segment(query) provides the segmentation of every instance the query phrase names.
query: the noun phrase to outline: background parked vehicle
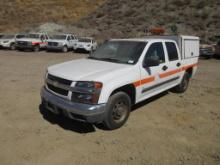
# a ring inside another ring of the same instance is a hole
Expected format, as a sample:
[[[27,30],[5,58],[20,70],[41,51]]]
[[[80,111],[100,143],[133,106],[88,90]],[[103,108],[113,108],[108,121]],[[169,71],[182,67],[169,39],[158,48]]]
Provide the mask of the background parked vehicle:
[[[78,40],[77,39],[74,35],[70,34],[61,34],[59,35],[53,35],[48,41],[47,47],[47,51],[56,50],[61,50],[62,52],[66,52],[71,49],[73,49],[74,44],[76,44]]]
[[[0,40],[3,36],[3,34],[0,34]]]
[[[97,46],[97,42],[93,39],[95,38],[84,37],[80,37],[78,40],[78,41],[74,46],[74,51],[82,50],[85,51],[90,52],[96,50]]]
[[[215,56],[216,58],[220,58],[220,39],[215,46]]]
[[[215,53],[214,50],[215,52],[213,45],[205,44],[201,44],[200,47],[200,57],[202,57],[206,59],[208,59],[212,58]]]
[[[19,39],[16,40],[16,49],[19,50],[32,50],[36,52],[40,50],[41,49],[45,49],[47,45],[47,40],[48,42],[49,36],[47,34],[43,33],[30,33],[32,34],[27,34],[27,36],[25,38]]]
[[[3,48],[12,49],[10,50],[15,50],[16,46],[15,48],[15,43],[17,39],[20,39],[25,37],[25,34],[18,34],[16,35],[3,35],[0,39],[0,46]]]

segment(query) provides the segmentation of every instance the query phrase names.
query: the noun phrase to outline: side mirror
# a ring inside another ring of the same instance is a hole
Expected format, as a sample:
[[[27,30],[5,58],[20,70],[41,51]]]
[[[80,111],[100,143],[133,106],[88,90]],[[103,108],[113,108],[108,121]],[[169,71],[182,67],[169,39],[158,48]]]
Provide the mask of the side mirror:
[[[143,66],[144,68],[148,67],[159,66],[160,62],[159,58],[156,58],[152,56],[153,57],[145,58]]]

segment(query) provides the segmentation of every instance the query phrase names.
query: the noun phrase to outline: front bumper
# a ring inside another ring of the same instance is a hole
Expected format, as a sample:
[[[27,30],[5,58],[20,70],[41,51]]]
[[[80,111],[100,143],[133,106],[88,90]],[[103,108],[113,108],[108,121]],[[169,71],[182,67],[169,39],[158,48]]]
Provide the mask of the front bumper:
[[[2,43],[4,42],[0,43],[0,46],[4,48],[10,48],[10,43],[9,42],[7,43]]]
[[[34,45],[20,45],[16,44],[16,49],[21,49],[19,50],[23,49],[21,50],[28,50],[26,49],[30,50],[33,50],[34,49]]]
[[[49,110],[53,113],[58,114],[62,114],[68,118],[80,121],[91,123],[100,123],[104,120],[105,114],[105,108],[106,104],[91,105],[79,103],[76,103],[69,100],[64,99],[55,95],[51,93],[44,87],[43,87],[41,91],[41,96],[43,105]]]
[[[75,50],[81,50],[84,51],[82,50],[87,51],[91,51],[91,47],[76,47]]]
[[[63,46],[46,46],[46,49],[49,50],[62,50]]]

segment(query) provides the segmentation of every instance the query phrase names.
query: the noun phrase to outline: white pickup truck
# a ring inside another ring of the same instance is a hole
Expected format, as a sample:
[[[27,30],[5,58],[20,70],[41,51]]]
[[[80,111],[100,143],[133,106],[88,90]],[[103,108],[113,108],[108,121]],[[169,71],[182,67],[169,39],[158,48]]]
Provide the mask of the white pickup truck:
[[[3,35],[0,39],[0,47],[2,47],[8,49],[15,50],[15,44],[16,40],[20,39],[25,37],[25,34],[18,34],[14,35],[15,34],[11,35]]]
[[[71,49],[73,49],[74,45],[75,44],[76,44],[78,40],[74,35],[70,34],[62,34],[58,35],[53,35],[49,41],[48,39],[47,50],[47,51],[56,50],[61,50],[62,52],[66,52]]]
[[[105,127],[112,130],[121,127],[127,121],[132,105],[136,104],[162,92],[171,89],[176,92],[181,93],[186,91],[190,80],[196,72],[198,63],[199,51],[199,38],[191,36],[153,36],[139,39],[113,39],[106,42],[87,58],[75,60],[52,66],[47,69],[45,80],[45,84],[42,88],[41,92],[42,104],[47,109],[56,114],[62,114],[72,119],[92,123],[103,123]]]
[[[97,43],[93,38],[89,37],[82,37],[80,38],[79,38],[77,43],[75,44],[74,45],[74,51],[83,50],[88,52],[92,52],[92,51],[96,50],[98,44]]]
[[[31,34],[27,34],[25,38],[17,39],[15,45],[17,50],[32,50],[36,52],[37,52],[41,49],[45,49],[47,45],[47,41],[49,40],[49,36],[47,34],[43,33],[29,33]]]

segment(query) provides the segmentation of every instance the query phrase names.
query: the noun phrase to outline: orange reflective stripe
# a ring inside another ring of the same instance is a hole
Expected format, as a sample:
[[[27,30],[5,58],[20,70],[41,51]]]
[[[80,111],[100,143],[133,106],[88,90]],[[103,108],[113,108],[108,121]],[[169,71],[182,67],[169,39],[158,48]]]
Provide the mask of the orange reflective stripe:
[[[197,63],[195,64],[194,64],[182,67],[182,70],[186,70],[192,67],[194,67],[198,66],[198,63]]]
[[[137,87],[144,84],[152,82],[156,79],[154,78],[156,77],[152,76],[147,78],[134,82],[133,84],[136,88]]]
[[[174,74],[178,73],[182,71],[181,67],[180,69],[178,69],[166,72],[159,75],[160,78],[164,78]]]
[[[184,66],[181,68],[170,71],[160,74],[159,75],[160,78],[164,78],[172,75],[183,71],[189,69],[189,68],[198,66],[198,63],[190,65],[187,66]],[[155,81],[155,77],[153,76],[151,76],[144,79],[140,80],[139,80],[133,83],[134,86],[137,87],[142,85],[145,84]]]
[[[136,87],[140,86],[141,85],[141,81],[140,80],[135,82],[132,84]]]

